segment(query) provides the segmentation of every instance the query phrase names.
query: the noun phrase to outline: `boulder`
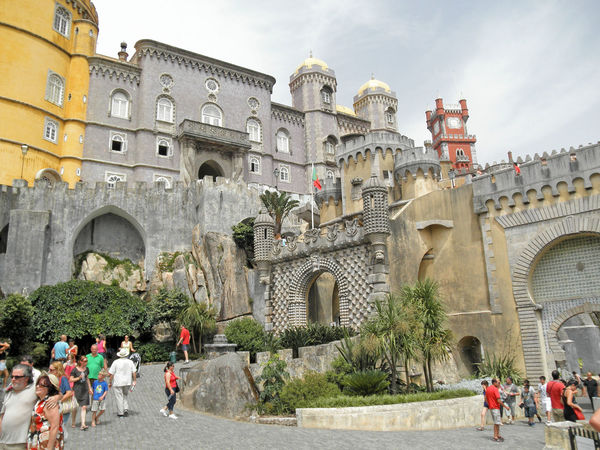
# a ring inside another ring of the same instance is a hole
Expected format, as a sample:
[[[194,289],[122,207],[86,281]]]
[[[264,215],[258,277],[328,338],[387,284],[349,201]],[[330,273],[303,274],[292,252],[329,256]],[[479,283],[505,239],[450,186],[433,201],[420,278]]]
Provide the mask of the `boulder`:
[[[234,353],[229,353],[214,359],[202,361],[190,368],[185,380],[185,384],[182,398],[185,406],[204,412],[230,418],[245,418],[251,416],[252,412],[247,405],[257,402],[257,391],[252,376],[240,357]]]
[[[117,265],[111,270],[109,270],[107,261],[104,257],[98,254],[90,252],[86,256],[81,266],[81,271],[78,277],[80,279],[97,282],[109,285],[112,284],[113,280],[117,280],[120,287],[131,292],[141,292],[146,290],[146,284],[143,275],[143,266],[141,262],[136,266],[132,267],[131,263],[127,261]]]

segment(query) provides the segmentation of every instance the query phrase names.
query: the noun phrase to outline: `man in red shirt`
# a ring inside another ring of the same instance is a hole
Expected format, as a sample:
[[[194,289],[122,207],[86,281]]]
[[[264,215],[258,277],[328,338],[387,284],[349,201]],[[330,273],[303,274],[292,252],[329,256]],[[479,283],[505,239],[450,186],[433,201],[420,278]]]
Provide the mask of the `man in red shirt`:
[[[564,384],[559,380],[560,376],[559,372],[556,370],[552,371],[552,376],[553,380],[547,383],[546,391],[551,400],[552,413],[552,417],[554,422],[560,422],[564,421],[564,406],[562,402],[562,396],[564,389]]]
[[[505,407],[503,408],[509,409],[510,408],[501,401],[500,394],[498,389],[500,382],[498,379],[494,378],[491,383],[493,383],[486,390],[485,395],[488,406],[493,419],[494,425],[494,435],[493,440],[497,442],[503,442],[504,438],[500,436],[499,432],[501,423],[500,407]]]
[[[178,341],[176,346],[178,346],[182,343],[182,349],[184,353],[185,359],[184,364],[188,364],[189,362],[188,354],[190,338],[190,334],[188,330],[182,325],[181,326],[181,332],[179,341]]]

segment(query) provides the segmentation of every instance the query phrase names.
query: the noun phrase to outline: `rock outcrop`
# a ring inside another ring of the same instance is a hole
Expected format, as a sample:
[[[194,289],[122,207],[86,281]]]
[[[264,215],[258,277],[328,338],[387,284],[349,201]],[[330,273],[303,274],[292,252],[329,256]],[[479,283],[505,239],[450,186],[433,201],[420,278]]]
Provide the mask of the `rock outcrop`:
[[[96,253],[91,252],[86,255],[81,264],[81,269],[78,278],[84,280],[93,281],[109,285],[117,282],[120,287],[131,292],[142,292],[146,291],[146,283],[143,276],[143,261],[136,265],[128,260],[121,261],[111,260],[111,265],[104,256]]]
[[[258,401],[256,388],[252,377],[248,368],[237,354],[229,353],[214,359],[202,361],[190,368],[185,380],[182,398],[185,406],[204,412],[231,418],[245,418],[250,416],[252,412],[247,406]]]

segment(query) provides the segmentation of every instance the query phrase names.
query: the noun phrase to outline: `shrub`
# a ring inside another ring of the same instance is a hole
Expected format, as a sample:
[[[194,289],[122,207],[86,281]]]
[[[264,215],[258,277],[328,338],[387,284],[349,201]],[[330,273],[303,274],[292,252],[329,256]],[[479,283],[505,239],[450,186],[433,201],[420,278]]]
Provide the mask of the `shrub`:
[[[22,352],[23,344],[29,341],[31,336],[34,311],[30,301],[26,298],[17,294],[12,294],[7,297],[0,300],[0,339],[11,339],[10,354],[16,355]]]
[[[499,378],[499,379],[504,380],[510,376],[515,384],[519,384],[523,378],[522,375],[516,367],[515,356],[510,350],[500,354],[486,354],[483,362],[478,364],[479,377]]]
[[[149,325],[146,312],[146,303],[141,299],[118,287],[109,286],[89,281],[74,280],[64,283],[59,283],[53,286],[42,286],[32,293],[30,297],[31,303],[35,310],[35,314],[33,318],[33,329],[39,339],[45,342],[55,342],[62,333],[74,338],[81,338],[85,336],[95,336],[102,333],[108,336],[119,336],[130,334],[134,331],[147,329]]]
[[[342,339],[346,337],[355,335],[355,331],[350,328],[340,327],[332,327],[327,325],[314,323],[310,323],[305,326],[298,326],[286,329],[279,337],[282,348],[292,348],[294,358],[298,357],[298,348],[303,347],[323,344]]]
[[[233,235],[233,239],[238,247],[245,250],[247,259],[248,265],[250,265],[254,257],[254,232],[253,227],[255,218],[251,218],[245,220],[241,222],[236,225],[232,226]]]
[[[343,339],[337,348],[342,358],[352,367],[353,371],[358,371],[373,370],[377,368],[377,364],[380,359],[379,356],[379,341],[374,335],[361,336],[361,339],[357,341],[347,338]]]
[[[175,349],[175,342],[149,342],[147,343],[139,344],[135,346],[137,353],[139,353],[142,359],[142,362],[164,362],[168,361],[169,357],[169,353]]]
[[[352,373],[353,369],[351,365],[347,363],[345,359],[341,356],[338,356],[332,363],[332,370],[325,372],[326,377],[328,382],[334,383],[341,389],[343,389],[344,383],[346,376]]]
[[[314,372],[307,372],[302,379],[298,378],[294,379],[285,385],[282,390],[280,396],[284,409],[289,412],[293,412],[297,408],[307,407],[310,402],[317,398],[328,397],[334,397],[342,394],[336,384],[328,382],[326,375]]]
[[[319,397],[306,402],[304,407],[309,408],[333,408],[397,404],[437,400],[441,400],[464,397],[469,397],[477,394],[467,389],[460,389],[458,390],[453,390],[435,391],[431,393],[425,392],[410,394],[388,395],[374,395],[365,397],[341,395],[334,397]]]
[[[174,338],[178,336],[179,326],[179,318],[188,305],[189,301],[189,297],[182,292],[177,290],[169,290],[163,287],[159,291],[151,300],[148,306],[148,313],[149,319],[151,324],[166,323],[171,330],[171,336]]]
[[[226,327],[224,332],[229,342],[237,344],[236,350],[241,351],[249,351],[250,353],[251,360],[254,361],[257,353],[265,350],[265,332],[263,329],[262,325],[250,317],[244,317],[246,318],[237,319],[229,323]]]
[[[352,395],[364,396],[377,395],[386,392],[389,385],[389,381],[387,381],[387,374],[379,370],[366,370],[364,371],[356,372],[346,376],[343,381],[344,388],[344,392],[348,392]]]
[[[286,369],[288,364],[283,360],[279,359],[279,355],[275,354],[263,365],[263,372],[255,379],[258,384],[262,383],[262,388],[260,394],[260,402],[258,406],[259,412],[263,414],[277,414],[283,412],[282,404],[280,398],[280,394],[285,384],[285,381],[289,379],[289,374]]]

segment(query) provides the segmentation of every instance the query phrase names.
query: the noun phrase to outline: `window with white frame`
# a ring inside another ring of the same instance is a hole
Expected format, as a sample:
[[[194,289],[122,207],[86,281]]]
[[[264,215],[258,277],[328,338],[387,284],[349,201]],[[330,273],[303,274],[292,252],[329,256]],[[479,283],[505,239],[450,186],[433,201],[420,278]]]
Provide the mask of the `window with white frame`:
[[[334,144],[330,141],[326,141],[325,144],[325,149],[327,154],[331,155],[335,154],[335,148]]]
[[[249,119],[247,122],[247,132],[249,135],[249,139],[252,141],[257,142],[261,142],[261,127],[258,121],[253,119]]]
[[[170,189],[172,185],[172,178],[164,175],[154,174],[154,182],[157,183],[163,183],[165,186],[165,188]]]
[[[46,117],[44,125],[44,139],[56,144],[57,143],[58,129],[58,122]]]
[[[385,115],[386,121],[388,125],[393,125],[395,121],[395,112],[393,108],[388,108],[385,113]]]
[[[285,182],[290,182],[290,170],[289,166],[285,165],[280,165],[279,168],[279,177],[280,181]]]
[[[55,31],[68,38],[70,33],[71,21],[71,13],[61,5],[57,4],[55,11],[53,27]]]
[[[202,112],[202,122],[212,125],[218,126],[222,126],[222,113],[220,109],[216,105],[212,104],[208,104],[203,107]]]
[[[160,137],[157,137],[157,155],[160,156],[164,157],[168,157],[172,156],[172,142],[170,138],[162,137],[158,136]]]
[[[277,140],[277,151],[287,153],[289,153],[289,135],[286,130],[282,129],[281,129],[277,132],[276,136]]]
[[[331,170],[327,170],[326,175],[327,179],[332,179],[333,181],[334,177],[334,172]]]
[[[129,99],[128,95],[120,91],[116,91],[118,92],[113,93],[111,100],[111,116],[115,117],[129,119]]]
[[[126,175],[109,172],[105,172],[105,182],[107,182],[109,188],[114,188],[117,182],[122,182],[126,181]]]
[[[157,102],[157,114],[156,119],[160,121],[166,122],[173,123],[173,113],[174,109],[173,104],[169,99],[165,97],[160,97]]]
[[[330,88],[326,86],[321,91],[321,99],[322,103],[328,106],[332,105],[331,104],[332,92]]]
[[[46,100],[58,106],[62,106],[64,97],[65,83],[63,78],[57,74],[49,70],[48,74],[46,90]]]
[[[259,157],[255,156],[250,156],[249,159],[249,171],[250,173],[259,174],[261,173],[260,168],[261,161]]]
[[[112,131],[110,133],[110,151],[121,153],[125,152],[127,149],[127,136],[125,133],[121,133]]]

